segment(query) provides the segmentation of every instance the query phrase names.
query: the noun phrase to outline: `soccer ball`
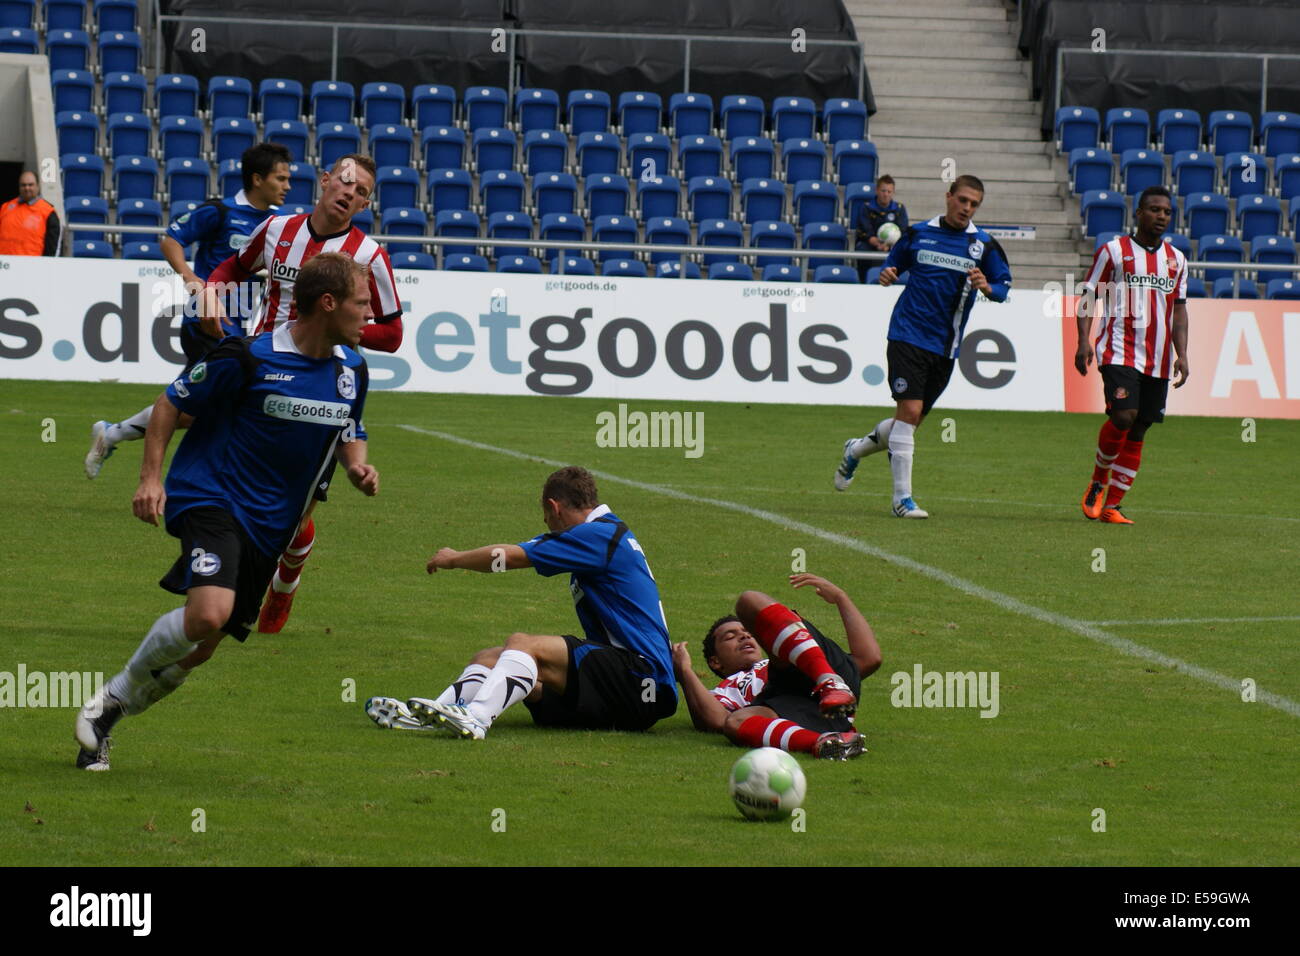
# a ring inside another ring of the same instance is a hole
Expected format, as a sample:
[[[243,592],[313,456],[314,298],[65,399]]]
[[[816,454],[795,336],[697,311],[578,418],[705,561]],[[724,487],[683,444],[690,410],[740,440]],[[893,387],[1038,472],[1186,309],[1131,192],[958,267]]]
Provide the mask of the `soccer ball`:
[[[877,232],[877,237],[882,244],[889,245],[895,244],[901,234],[901,230],[897,224],[891,222],[887,222],[880,227]]]
[[[729,787],[731,796],[742,815],[752,820],[779,820],[785,818],[802,805],[807,787],[805,775],[793,756],[777,748],[765,747],[749,751],[737,760],[730,773]]]

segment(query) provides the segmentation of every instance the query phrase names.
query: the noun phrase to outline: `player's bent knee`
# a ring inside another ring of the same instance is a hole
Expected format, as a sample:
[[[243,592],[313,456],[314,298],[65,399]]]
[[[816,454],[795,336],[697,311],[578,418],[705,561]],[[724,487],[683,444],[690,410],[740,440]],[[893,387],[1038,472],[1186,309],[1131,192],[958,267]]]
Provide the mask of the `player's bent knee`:
[[[483,649],[475,653],[472,658],[470,663],[491,668],[495,666],[504,647],[496,647]]]
[[[775,603],[774,599],[764,593],[752,590],[748,590],[741,593],[736,602],[735,609],[737,615],[745,620],[750,620],[765,608]]]
[[[1133,427],[1137,419],[1137,409],[1124,409],[1115,411],[1111,416],[1112,422],[1116,428],[1126,431]]]

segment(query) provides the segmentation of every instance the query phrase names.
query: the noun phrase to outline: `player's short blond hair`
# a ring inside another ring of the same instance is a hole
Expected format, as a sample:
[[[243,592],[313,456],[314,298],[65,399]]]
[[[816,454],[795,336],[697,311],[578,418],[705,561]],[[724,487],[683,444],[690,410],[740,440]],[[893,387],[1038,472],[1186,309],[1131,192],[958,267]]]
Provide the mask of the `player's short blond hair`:
[[[315,314],[321,298],[328,293],[338,302],[352,295],[357,277],[368,279],[370,272],[369,267],[342,253],[329,252],[317,255],[302,266],[294,283],[294,301],[299,318],[310,317]]]

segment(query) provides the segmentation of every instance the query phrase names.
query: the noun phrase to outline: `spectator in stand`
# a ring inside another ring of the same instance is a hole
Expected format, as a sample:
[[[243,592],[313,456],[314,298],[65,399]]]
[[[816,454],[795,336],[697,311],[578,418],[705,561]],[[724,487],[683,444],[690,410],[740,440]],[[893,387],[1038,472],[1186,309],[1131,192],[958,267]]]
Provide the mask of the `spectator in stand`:
[[[40,196],[39,182],[35,173],[29,170],[19,176],[19,196],[0,206],[0,255],[53,256],[57,254],[60,231],[60,222],[54,207]]]
[[[909,223],[906,207],[893,199],[895,184],[892,177],[886,173],[877,180],[875,197],[861,206],[857,223],[857,250],[888,252],[894,243],[885,243],[877,237],[878,230],[887,222],[897,225],[901,233],[907,230]],[[858,260],[859,278],[865,281],[865,274],[872,264],[871,260]]]

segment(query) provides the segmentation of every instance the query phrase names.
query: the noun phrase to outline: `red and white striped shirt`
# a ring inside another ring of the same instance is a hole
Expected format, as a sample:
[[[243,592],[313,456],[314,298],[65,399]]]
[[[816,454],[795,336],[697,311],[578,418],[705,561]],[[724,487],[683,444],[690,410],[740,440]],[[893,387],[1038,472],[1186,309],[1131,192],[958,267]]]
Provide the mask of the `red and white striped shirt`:
[[[1146,375],[1166,379],[1170,377],[1172,358],[1172,320],[1175,305],[1184,302],[1187,294],[1187,265],[1185,256],[1165,239],[1153,250],[1145,248],[1130,234],[1116,237],[1097,249],[1092,266],[1082,284],[1088,290],[1105,292],[1105,318],[1095,344],[1097,365],[1121,365],[1131,367]]]
[[[251,274],[265,267],[268,281],[250,335],[270,331],[296,318],[292,288],[300,269],[308,260],[323,252],[337,252],[349,255],[370,268],[371,307],[377,322],[387,322],[401,316],[401,307],[395,280],[387,253],[378,243],[355,226],[343,233],[329,236],[317,236],[310,226],[310,213],[266,218],[252,233],[247,244],[235,257],[240,268]]]
[[[767,682],[769,661],[764,658],[748,669],[735,673],[724,680],[711,692],[727,711],[734,711],[751,705],[756,696],[763,690]]]

